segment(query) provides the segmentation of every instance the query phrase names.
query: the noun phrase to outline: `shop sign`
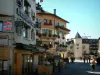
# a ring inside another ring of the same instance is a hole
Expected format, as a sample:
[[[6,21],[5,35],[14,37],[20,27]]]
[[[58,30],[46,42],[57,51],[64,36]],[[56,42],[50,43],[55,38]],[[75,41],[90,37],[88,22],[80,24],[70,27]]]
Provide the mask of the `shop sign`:
[[[5,23],[4,21],[3,27],[3,31],[8,31],[12,30],[12,22],[8,21],[6,21]]]
[[[10,48],[7,46],[0,46],[0,60],[9,60],[10,58]]]
[[[6,35],[0,35],[0,46],[7,46],[8,44],[8,36]]]

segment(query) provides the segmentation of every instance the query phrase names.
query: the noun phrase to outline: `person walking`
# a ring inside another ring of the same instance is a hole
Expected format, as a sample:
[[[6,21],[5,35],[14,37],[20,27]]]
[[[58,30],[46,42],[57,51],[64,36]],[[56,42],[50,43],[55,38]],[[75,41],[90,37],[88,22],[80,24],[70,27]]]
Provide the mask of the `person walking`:
[[[91,60],[90,54],[88,57],[89,62],[90,64],[90,58]]]
[[[86,59],[84,55],[83,60],[85,64],[85,59]]]
[[[96,62],[96,58],[94,56],[90,62],[92,72],[93,71],[95,70]]]

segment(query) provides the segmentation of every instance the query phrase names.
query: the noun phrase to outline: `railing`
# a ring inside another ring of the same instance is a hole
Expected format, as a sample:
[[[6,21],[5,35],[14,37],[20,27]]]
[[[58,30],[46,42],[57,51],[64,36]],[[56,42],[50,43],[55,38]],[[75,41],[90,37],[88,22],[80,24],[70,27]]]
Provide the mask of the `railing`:
[[[56,49],[58,51],[63,51],[68,50],[66,49],[68,48],[64,47],[57,46]]]

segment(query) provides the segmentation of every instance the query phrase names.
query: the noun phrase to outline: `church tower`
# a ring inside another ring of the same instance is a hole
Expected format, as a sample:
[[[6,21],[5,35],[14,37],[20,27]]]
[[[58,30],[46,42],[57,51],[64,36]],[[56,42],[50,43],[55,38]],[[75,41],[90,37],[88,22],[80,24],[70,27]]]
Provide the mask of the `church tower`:
[[[78,32],[77,32],[75,37],[74,40],[74,54],[75,58],[79,58],[82,57],[82,38]]]

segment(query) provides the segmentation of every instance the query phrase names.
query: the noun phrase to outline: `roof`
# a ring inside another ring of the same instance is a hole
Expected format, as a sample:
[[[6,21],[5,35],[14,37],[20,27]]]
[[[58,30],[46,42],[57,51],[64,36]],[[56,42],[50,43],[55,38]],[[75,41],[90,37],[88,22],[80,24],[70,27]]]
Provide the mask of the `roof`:
[[[100,37],[97,39],[100,40]]]
[[[85,44],[97,44],[98,43],[98,39],[82,39],[82,43]]]
[[[60,19],[64,20],[66,23],[70,23],[69,22],[62,18],[56,15],[46,11],[42,12],[37,11],[37,14],[42,14],[46,15],[44,14],[48,15],[52,15],[59,18]]]
[[[78,32],[77,31],[75,38],[82,38]]]
[[[65,43],[67,44],[74,44],[74,41],[72,40],[70,40]]]

